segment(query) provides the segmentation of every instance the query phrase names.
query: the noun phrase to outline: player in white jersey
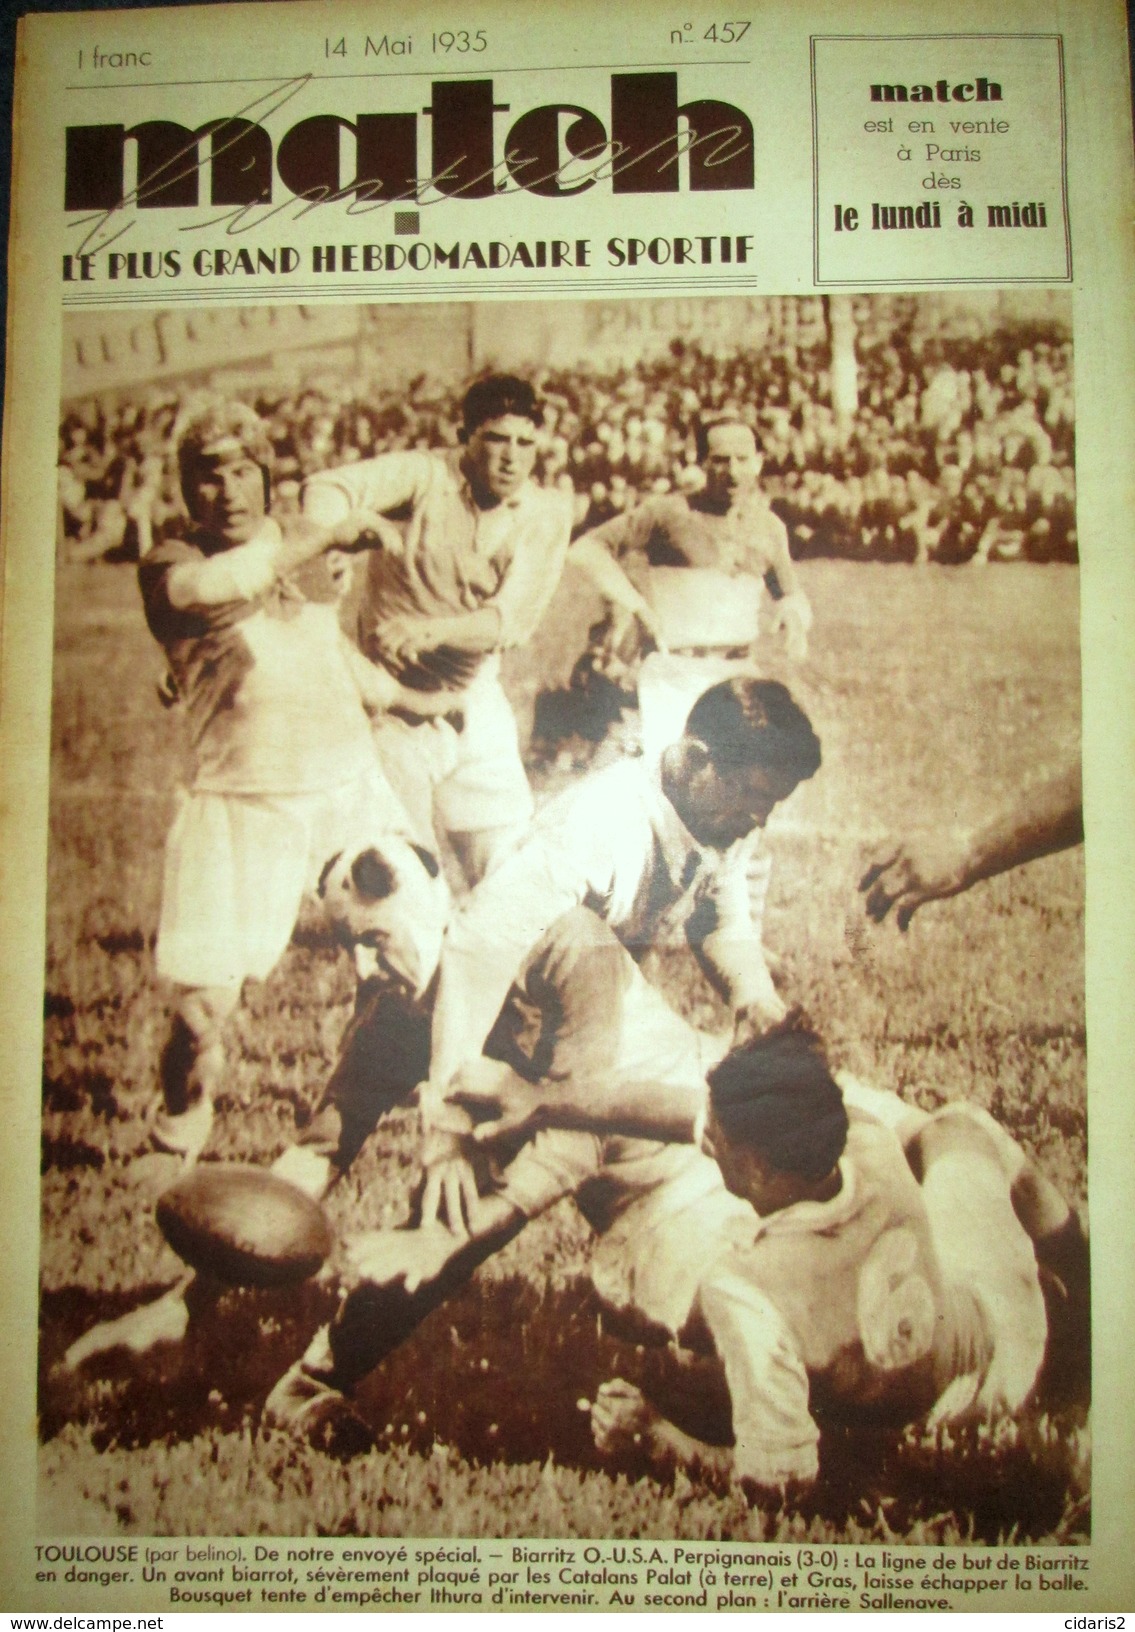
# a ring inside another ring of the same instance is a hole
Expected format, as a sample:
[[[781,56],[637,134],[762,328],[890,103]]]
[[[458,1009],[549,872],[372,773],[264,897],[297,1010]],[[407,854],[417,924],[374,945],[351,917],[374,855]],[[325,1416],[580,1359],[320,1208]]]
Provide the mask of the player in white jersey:
[[[249,408],[229,405],[202,411],[183,428],[178,443],[179,476],[192,527],[145,555],[138,570],[148,627],[166,651],[171,677],[187,721],[193,764],[167,843],[156,957],[158,974],[178,989],[173,1019],[160,1062],[165,1111],[154,1126],[157,1143],[192,1158],[201,1151],[211,1128],[213,1096],[224,1064],[223,1027],[239,1001],[245,978],[266,979],[290,939],[304,891],[313,884],[326,857],[374,828],[406,829],[407,818],[381,772],[365,705],[380,710],[404,695],[393,678],[376,675],[341,632],[333,606],[311,604],[285,579],[288,572],[317,551],[311,542],[287,544],[267,512],[271,450],[264,426]]]
[[[534,806],[520,756],[516,722],[500,681],[500,653],[531,638],[558,586],[570,538],[572,509],[564,493],[539,488],[532,480],[542,412],[531,385],[510,375],[492,375],[473,384],[463,400],[462,447],[449,452],[391,451],[309,479],[302,498],[305,522],[343,531],[354,514],[362,531],[368,512],[403,519],[403,538],[392,543],[390,527],[368,554],[358,633],[360,647],[381,674],[396,678],[411,696],[404,706],[377,722],[376,740],[390,779],[423,832],[432,825],[449,839],[469,883],[477,881],[529,822]]]
[[[610,924],[624,946],[638,954],[657,938],[664,922],[682,924],[703,965],[735,1011],[756,1028],[783,1019],[785,1008],[764,959],[762,924],[771,866],[762,831],[774,808],[820,768],[821,749],[809,719],[780,682],[736,678],[713,686],[698,699],[672,740],[660,752],[626,759],[593,773],[540,810],[531,832],[458,906],[447,933],[434,1012],[428,1107],[440,1128],[447,1086],[466,1062],[477,1057],[516,971],[531,948],[554,920],[579,905],[589,905]]]
[[[754,1210],[747,1241],[735,1240],[699,1282],[697,1305],[726,1371],[732,1405],[733,1445],[701,1444],[664,1419],[639,1391],[618,1378],[598,1390],[592,1428],[599,1448],[614,1453],[633,1446],[663,1472],[686,1464],[777,1490],[813,1482],[820,1468],[821,1435],[814,1411],[822,1403],[827,1420],[953,1423],[1015,1412],[1031,1397],[1040,1377],[1049,1331],[1040,1269],[1067,1276],[1066,1297],[1087,1299],[1087,1244],[1078,1220],[1059,1194],[1002,1128],[980,1109],[957,1103],[930,1114],[846,1077],[831,1078],[814,1038],[783,1033],[756,1040],[712,1068],[704,1140],[732,1194]]]
[[[793,1025],[751,1040],[708,1068],[709,1093],[698,1074],[567,1073],[557,1081],[486,1072],[464,1084],[465,1102],[503,1114],[479,1129],[508,1150],[531,1135],[470,1218],[471,1240],[459,1241],[440,1229],[376,1232],[353,1243],[352,1256],[363,1286],[354,1296],[354,1317],[307,1357],[309,1391],[351,1371],[351,1359],[368,1340],[385,1351],[477,1263],[550,1202],[573,1194],[602,1238],[592,1261],[591,1278],[605,1304],[683,1342],[709,1341],[723,1366],[732,1406],[732,1445],[698,1442],[666,1420],[637,1388],[616,1377],[598,1388],[591,1418],[596,1443],[603,1452],[644,1454],[664,1474],[680,1463],[777,1491],[816,1480],[821,1436],[814,1412],[821,1400],[829,1421],[901,1424],[990,1418],[1020,1409],[1038,1384],[1050,1332],[1040,1271],[1064,1277],[1063,1298],[1080,1304],[1080,1345],[1086,1332],[1087,1243],[1075,1213],[1008,1134],[981,1109],[958,1103],[931,1114],[829,1069],[815,1036]],[[682,1164],[682,1143],[649,1144],[642,1134],[678,1141],[700,1129],[704,1151],[716,1159],[708,1174]],[[367,1309],[383,1311],[383,1331],[366,1331]]]

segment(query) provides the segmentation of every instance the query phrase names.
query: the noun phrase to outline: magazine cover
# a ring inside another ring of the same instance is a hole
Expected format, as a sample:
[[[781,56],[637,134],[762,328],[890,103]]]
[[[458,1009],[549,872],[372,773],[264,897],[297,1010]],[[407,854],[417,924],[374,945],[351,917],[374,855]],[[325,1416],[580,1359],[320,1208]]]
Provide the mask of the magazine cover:
[[[1017,0],[997,13],[969,4],[605,10],[584,0],[553,12],[263,4],[26,18],[19,26],[3,487],[2,799],[4,1194],[4,1590],[13,1609],[1121,1610],[1131,1589],[1130,1265],[1132,154],[1123,9]]]

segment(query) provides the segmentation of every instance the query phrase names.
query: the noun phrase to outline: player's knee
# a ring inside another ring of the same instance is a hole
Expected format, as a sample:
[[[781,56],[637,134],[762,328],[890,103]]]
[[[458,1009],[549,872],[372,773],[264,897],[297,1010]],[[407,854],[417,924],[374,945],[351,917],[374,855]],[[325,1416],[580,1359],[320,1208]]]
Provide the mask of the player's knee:
[[[917,1151],[923,1176],[928,1175],[935,1164],[948,1158],[965,1157],[994,1162],[1009,1183],[1013,1180],[1019,1164],[1009,1162],[1009,1157],[1017,1148],[989,1114],[968,1104],[952,1104],[933,1114],[930,1119],[913,1137],[910,1147]]]
[[[219,988],[186,990],[179,997],[160,1060],[159,1072],[165,1105],[172,1114],[179,1114],[202,1096],[213,1100],[220,1085],[225,1065],[224,1026],[236,1004],[238,993]]]
[[[177,1014],[196,1040],[199,1048],[207,1047],[220,1035],[239,1002],[239,988],[226,986],[193,988],[185,990],[177,1001]]]

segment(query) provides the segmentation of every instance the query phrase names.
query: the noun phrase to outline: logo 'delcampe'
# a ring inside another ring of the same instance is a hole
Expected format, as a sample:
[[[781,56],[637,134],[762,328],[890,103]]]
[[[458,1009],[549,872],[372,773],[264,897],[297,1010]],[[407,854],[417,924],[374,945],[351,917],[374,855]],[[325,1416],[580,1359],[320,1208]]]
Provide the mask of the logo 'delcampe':
[[[431,106],[422,112],[431,120],[429,177],[419,176],[417,113],[363,113],[350,120],[335,114],[316,114],[293,125],[275,145],[264,126],[237,115],[210,121],[194,129],[166,120],[147,120],[129,128],[119,124],[74,125],[66,129],[65,210],[112,210],[127,201],[127,143],[136,143],[137,180],[129,199],[140,208],[259,205],[272,202],[274,172],[292,195],[312,202],[339,199],[379,203],[421,199],[427,193],[473,199],[493,196],[505,186],[501,164],[517,187],[544,197],[569,198],[608,177],[615,194],[676,193],[681,188],[679,155],[685,155],[691,191],[753,190],[754,150],[752,123],[742,111],[726,102],[706,98],[679,105],[676,72],[612,74],[609,131],[594,113],[576,104],[556,103],[529,110],[513,123],[499,154],[494,137],[494,114],[511,111],[508,103],[495,103],[492,80],[432,83]],[[342,176],[342,132],[354,137],[354,176]],[[209,168],[208,199],[202,198],[201,171]]]

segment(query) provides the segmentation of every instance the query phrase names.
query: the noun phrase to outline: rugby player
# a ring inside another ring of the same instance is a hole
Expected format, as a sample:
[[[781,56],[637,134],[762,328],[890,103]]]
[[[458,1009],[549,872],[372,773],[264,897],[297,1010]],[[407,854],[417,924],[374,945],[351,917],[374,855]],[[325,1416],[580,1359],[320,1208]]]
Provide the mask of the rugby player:
[[[640,1220],[651,1215],[652,1199],[666,1188],[668,1210],[685,1209],[688,1239],[702,1242],[745,1210],[724,1189],[715,1165],[691,1144],[556,1132],[508,1153],[505,1188],[448,1196],[449,1218],[470,1221],[472,1236],[439,1226],[370,1235],[355,1245],[354,1258],[367,1266],[362,1283],[268,1397],[264,1425],[284,1429],[335,1455],[354,1455],[374,1442],[344,1396],[479,1261],[562,1195],[577,1195],[586,1216],[610,1243],[611,1275],[618,1275],[624,1214],[633,1202]],[[274,1166],[276,1172],[316,1194],[344,1169],[384,1110],[407,1093],[429,1068],[430,1022],[449,895],[434,858],[395,838],[336,862],[323,883],[326,906],[340,941],[351,947],[361,981],[359,1016],[314,1122]],[[616,1081],[673,1090],[679,1123],[703,1091],[706,1066],[725,1051],[729,1037],[698,1033],[651,987],[605,923],[579,906],[556,921],[533,945],[505,996],[483,1056],[465,1067],[458,1092],[507,1095],[510,1084],[540,1084],[569,1101],[588,1083]],[[392,1247],[396,1256],[407,1251],[436,1263],[419,1298],[375,1286],[375,1266]],[[656,1292],[668,1308],[683,1296],[672,1264]],[[692,1295],[694,1265],[686,1273],[685,1301]]]
[[[818,1474],[821,1433],[813,1411],[820,1405],[828,1420],[948,1423],[990,1419],[1019,1410],[1034,1391],[1045,1356],[1048,1325],[1039,1267],[1058,1266],[1086,1311],[1088,1248],[1077,1217],[1015,1142],[984,1111],[956,1103],[930,1115],[848,1078],[832,1079],[813,1037],[785,1034],[757,1039],[711,1068],[704,1145],[716,1158],[729,1191],[754,1210],[749,1239],[724,1251],[700,1281],[696,1302],[726,1372],[732,1406],[733,1446],[700,1444],[661,1416],[640,1391],[618,1378],[600,1387],[591,1418],[596,1445],[609,1453],[635,1448],[661,1472],[695,1466],[776,1490],[811,1484]]]
[[[191,528],[147,553],[138,570],[146,620],[166,652],[172,684],[186,716],[193,766],[167,841],[156,953],[157,972],[178,994],[160,1065],[164,1110],[154,1125],[158,1145],[194,1160],[210,1135],[214,1095],[224,1067],[223,1031],[247,978],[266,979],[291,937],[304,891],[313,885],[327,856],[376,827],[406,831],[408,820],[379,767],[366,708],[383,710],[404,695],[394,679],[376,674],[341,633],[333,607],[307,603],[286,576],[327,542],[286,543],[268,510],[272,453],[264,425],[249,408],[233,403],[204,409],[182,427],[177,444],[178,469]]]
[[[445,1105],[446,1088],[464,1064],[478,1057],[513,977],[535,943],[557,918],[578,906],[589,905],[609,923],[622,944],[637,954],[678,924],[742,1025],[759,1030],[784,1018],[785,1008],[768,968],[762,944],[762,923],[771,865],[762,843],[763,829],[774,808],[820,768],[821,747],[807,716],[780,682],[735,677],[712,687],[699,697],[678,736],[655,757],[625,758],[589,776],[541,809],[530,835],[459,905],[446,935],[434,1014],[430,1080],[422,1101],[428,1125],[456,1126]],[[424,1147],[426,1164],[446,1172],[460,1162],[441,1133]]]
[[[618,683],[631,666],[627,654],[638,645],[631,632],[636,618],[659,647],[641,664],[636,683],[642,705],[653,691],[687,711],[697,693],[731,674],[751,672],[763,589],[775,597],[773,631],[785,633],[790,658],[804,659],[813,614],[789,551],[787,530],[758,485],[763,460],[752,427],[736,413],[724,412],[699,420],[694,434],[704,485],[697,492],[654,495],[574,541],[568,559],[589,575],[611,607],[611,624],[600,633],[600,649],[590,656],[591,665]]]
[[[819,1433],[809,1406],[811,1389],[845,1412],[906,1423],[934,1408],[937,1421],[1016,1410],[1030,1394],[1045,1354],[1046,1319],[1032,1239],[1065,1261],[1074,1215],[1018,1148],[983,1112],[954,1106],[932,1116],[846,1078],[837,1086],[812,1035],[783,1029],[735,1050],[711,1068],[708,1119],[704,1072],[725,1044],[688,1026],[653,992],[609,930],[582,908],[553,925],[509,994],[485,1058],[464,1070],[459,1093],[465,1103],[504,1109],[499,1122],[482,1125],[497,1147],[502,1170],[487,1193],[465,1206],[466,1238],[434,1225],[358,1237],[350,1250],[358,1287],[269,1396],[263,1420],[335,1455],[356,1455],[374,1442],[345,1394],[481,1262],[554,1201],[572,1195],[601,1238],[591,1276],[604,1303],[671,1339],[705,1327],[725,1370],[732,1400],[735,1446],[714,1448],[688,1439],[620,1378],[600,1387],[592,1413],[596,1443],[607,1452],[638,1443],[661,1468],[680,1460],[778,1489],[815,1479]],[[347,875],[338,884],[343,926],[371,954],[388,960],[416,917],[397,882],[401,867],[384,863],[388,892],[369,903]],[[541,1023],[519,1048],[524,1015],[535,1007]],[[699,1120],[707,1125],[706,1153],[689,1140]]]
[[[381,674],[395,677],[411,694],[410,700],[375,726],[379,751],[392,782],[424,834],[434,828],[447,837],[470,884],[477,880],[528,824],[534,806],[520,756],[516,721],[500,681],[500,653],[531,638],[559,584],[570,537],[573,510],[568,496],[533,483],[542,411],[530,383],[509,375],[491,375],[474,383],[463,398],[461,447],[450,452],[394,451],[319,474],[305,483],[302,505],[305,522],[343,531],[355,513],[362,545],[373,543],[364,519],[370,513],[405,518],[403,536],[392,541],[388,527],[368,554],[358,630],[360,648]]]
[[[576,929],[585,939],[604,928],[593,914],[573,910],[592,905],[632,951],[648,945],[669,909],[683,922],[706,966],[719,979],[744,1024],[767,1025],[785,1012],[765,964],[759,928],[769,876],[768,858],[752,845],[774,805],[819,766],[820,747],[807,719],[783,686],[773,682],[730,681],[706,694],[691,715],[686,731],[657,764],[627,760],[594,774],[547,807],[529,840],[495,869],[453,917],[435,856],[405,840],[348,849],[325,867],[319,887],[339,940],[350,947],[360,982],[356,1010],[321,1106],[302,1138],[274,1163],[277,1173],[317,1197],[346,1168],[383,1112],[422,1084],[425,1182],[420,1214],[428,1221],[443,1211],[455,1233],[464,1234],[464,1210],[479,1203],[477,1176],[468,1157],[468,1115],[435,1090],[438,1037],[445,1039],[446,1082],[463,1088],[516,984],[558,918],[560,943]],[[149,1330],[178,1334],[187,1318],[178,1288],[146,1327],[131,1319],[132,1342],[147,1344]],[[437,1018],[450,951],[455,951],[451,996],[468,1017],[463,1024],[450,1016],[439,1033]],[[69,1363],[100,1351],[104,1339],[90,1336]],[[472,976],[467,1004],[460,988]]]

